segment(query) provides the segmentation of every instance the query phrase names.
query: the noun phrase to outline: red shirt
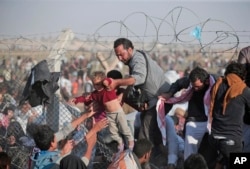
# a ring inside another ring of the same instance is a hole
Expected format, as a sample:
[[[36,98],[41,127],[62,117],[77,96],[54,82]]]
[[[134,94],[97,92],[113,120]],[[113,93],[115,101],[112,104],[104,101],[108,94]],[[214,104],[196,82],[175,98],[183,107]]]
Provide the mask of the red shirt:
[[[105,110],[104,102],[105,103],[109,101],[113,100],[117,98],[115,90],[107,91],[109,90],[104,89],[100,91],[98,91],[96,90],[91,93],[90,99],[88,99],[83,96],[78,97],[76,98],[77,102],[75,103],[82,102],[86,105],[90,104],[93,100],[94,101],[98,102],[99,106],[97,113],[94,114],[95,121],[97,122],[106,117]]]
[[[109,101],[113,100],[117,98],[115,90],[107,91],[109,90],[104,89],[100,91],[98,91],[96,90],[91,93],[91,96],[92,100],[97,101],[100,105],[101,103],[103,104]]]

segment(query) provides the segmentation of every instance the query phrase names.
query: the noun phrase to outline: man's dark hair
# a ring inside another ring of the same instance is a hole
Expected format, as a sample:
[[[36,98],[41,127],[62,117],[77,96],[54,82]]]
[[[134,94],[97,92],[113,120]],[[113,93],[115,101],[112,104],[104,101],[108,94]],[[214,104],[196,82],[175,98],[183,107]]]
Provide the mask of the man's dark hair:
[[[112,70],[107,73],[107,77],[109,78],[116,79],[121,79],[122,77],[122,75],[120,71],[113,69],[115,70]]]
[[[54,131],[47,125],[40,125],[42,126],[38,126],[36,131],[33,136],[34,136],[34,140],[36,144],[37,147],[41,150],[48,150],[50,148],[51,142],[55,141],[54,140],[55,134],[54,136]]]
[[[145,139],[139,139],[139,140],[135,142],[135,145],[133,151],[138,158],[144,157],[142,156],[144,155],[149,152],[150,152],[153,146],[152,144],[149,140]]]
[[[209,80],[209,75],[207,71],[199,67],[195,67],[190,73],[189,78],[192,83],[199,79],[203,84],[208,78]]]
[[[227,75],[231,73],[233,73],[240,77],[243,81],[244,80],[246,75],[246,70],[244,65],[236,62],[231,62],[226,68],[224,75],[226,76]]]
[[[87,168],[84,163],[81,159],[82,158],[77,157],[76,155],[70,154],[66,156],[60,160],[60,169],[83,169]]]
[[[38,129],[40,125],[33,123],[28,123],[26,129],[26,131],[28,135],[29,136],[33,138],[34,138],[34,136]]]
[[[120,38],[116,40],[115,40],[114,44],[114,48],[116,48],[120,45],[123,45],[124,49],[129,49],[130,48],[134,49],[134,47],[132,43],[129,39],[124,38]]]
[[[204,158],[201,154],[197,153],[198,154],[191,154],[184,162],[184,169],[208,169],[207,163],[206,162]]]

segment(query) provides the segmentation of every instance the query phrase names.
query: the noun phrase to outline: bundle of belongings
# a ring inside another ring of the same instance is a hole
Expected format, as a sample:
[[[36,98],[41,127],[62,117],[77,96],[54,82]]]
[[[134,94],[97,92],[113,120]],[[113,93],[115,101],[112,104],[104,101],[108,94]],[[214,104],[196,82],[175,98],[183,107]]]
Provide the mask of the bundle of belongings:
[[[26,101],[28,100],[31,107],[35,107],[39,105],[43,105],[50,104],[56,91],[59,87],[58,85],[58,81],[60,76],[60,72],[50,72],[49,69],[48,64],[46,60],[43,60],[33,67],[30,74],[23,92],[22,94],[22,98],[20,102],[20,105]]]

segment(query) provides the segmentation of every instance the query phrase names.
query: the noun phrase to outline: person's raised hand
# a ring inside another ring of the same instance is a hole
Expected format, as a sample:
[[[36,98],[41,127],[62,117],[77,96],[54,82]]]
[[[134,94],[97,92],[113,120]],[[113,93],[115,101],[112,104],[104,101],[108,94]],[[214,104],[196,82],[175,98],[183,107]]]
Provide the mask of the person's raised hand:
[[[99,121],[94,124],[93,123],[93,128],[92,129],[96,132],[98,132],[108,126],[108,120],[109,119],[105,118]]]
[[[66,140],[66,142],[62,148],[61,153],[61,155],[63,155],[67,154],[71,152],[74,146],[74,140]]]
[[[89,105],[88,105],[86,113],[88,117],[88,118],[92,116],[98,111],[98,107],[99,107],[98,103],[94,102],[93,102]]]
[[[97,132],[98,132],[104,128],[108,126],[108,121],[106,118],[99,121],[100,122],[95,123],[92,129],[90,129],[90,131],[86,134],[85,139],[88,145],[88,146],[93,147],[94,147],[95,144],[97,139]]]

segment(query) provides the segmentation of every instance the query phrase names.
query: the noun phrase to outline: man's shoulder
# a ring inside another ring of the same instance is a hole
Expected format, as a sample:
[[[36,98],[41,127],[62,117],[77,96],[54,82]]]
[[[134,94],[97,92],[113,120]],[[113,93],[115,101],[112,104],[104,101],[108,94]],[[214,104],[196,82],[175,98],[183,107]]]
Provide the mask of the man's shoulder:
[[[132,60],[138,60],[143,58],[144,60],[144,56],[148,56],[147,55],[144,51],[140,50],[136,50],[133,55]]]
[[[135,54],[142,55],[148,55],[148,53],[142,50],[137,50],[139,49],[135,50],[136,51]]]
[[[149,61],[151,58],[149,53],[143,50],[136,50],[134,54],[135,57],[133,58],[139,58],[139,59],[143,58],[145,60],[146,58],[146,61]]]
[[[173,83],[172,82],[173,85],[177,84],[181,84],[187,87],[188,87],[191,81],[190,80],[189,76],[184,76],[178,79]]]

